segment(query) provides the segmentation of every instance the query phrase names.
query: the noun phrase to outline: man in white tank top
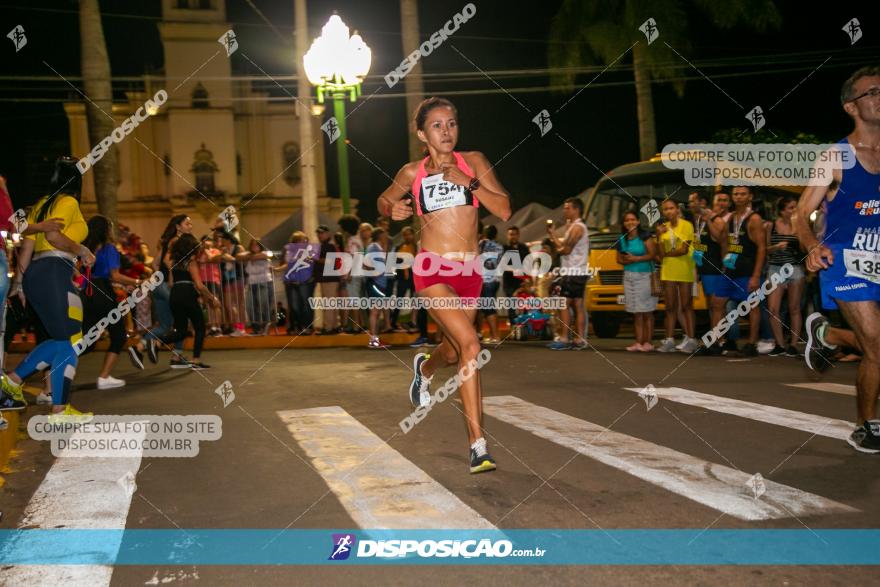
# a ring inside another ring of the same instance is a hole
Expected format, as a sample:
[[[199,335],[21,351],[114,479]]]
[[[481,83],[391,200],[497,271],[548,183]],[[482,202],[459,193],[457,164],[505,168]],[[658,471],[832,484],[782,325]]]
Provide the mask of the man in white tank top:
[[[561,311],[562,333],[559,341],[555,341],[548,346],[554,350],[580,350],[586,348],[586,312],[583,300],[588,275],[589,242],[588,231],[582,220],[583,204],[579,198],[574,197],[566,199],[563,208],[566,225],[564,236],[560,239],[555,236],[552,223],[548,223],[548,234],[553,241],[560,256],[561,267],[559,273],[561,279],[558,280],[559,296],[566,298],[566,308]],[[572,314],[575,320],[572,324]]]

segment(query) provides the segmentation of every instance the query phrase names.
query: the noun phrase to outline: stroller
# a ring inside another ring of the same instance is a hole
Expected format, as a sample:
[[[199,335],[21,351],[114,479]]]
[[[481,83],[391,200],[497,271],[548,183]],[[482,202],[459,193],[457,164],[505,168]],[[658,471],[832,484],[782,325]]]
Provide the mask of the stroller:
[[[553,332],[550,321],[552,317],[550,314],[543,312],[539,306],[539,300],[531,289],[522,286],[515,294],[517,298],[535,301],[534,306],[527,309],[517,310],[518,313],[513,320],[513,329],[512,338],[517,341],[532,340],[553,340]]]

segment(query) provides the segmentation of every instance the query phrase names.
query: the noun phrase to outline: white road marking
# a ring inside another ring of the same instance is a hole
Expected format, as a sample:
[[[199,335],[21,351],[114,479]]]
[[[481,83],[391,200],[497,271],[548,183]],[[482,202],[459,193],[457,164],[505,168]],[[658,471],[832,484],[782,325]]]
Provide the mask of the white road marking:
[[[676,387],[661,388],[655,388],[659,399],[703,408],[712,411],[734,415],[762,422],[781,426],[827,437],[846,440],[854,428],[853,424],[845,421],[761,404],[698,392]],[[624,388],[630,391],[639,392],[641,388]]]
[[[704,505],[742,520],[763,520],[838,513],[854,513],[858,510],[832,500],[765,479],[766,493],[756,500],[746,484],[753,475],[707,461],[627,435],[608,430],[604,427],[510,396],[495,396],[483,398],[485,413],[506,423],[526,430],[540,437],[578,452],[588,457]]]
[[[141,455],[134,457],[107,458],[87,457],[81,458],[64,456],[57,458],[26,507],[20,528],[52,529],[56,528],[83,529],[124,530],[133,494],[119,481],[130,473],[135,477],[140,467]],[[0,577],[2,585],[33,585],[98,586],[110,584],[113,569],[111,565],[48,565],[17,565],[3,571]],[[96,557],[114,560],[118,552],[123,537],[120,532],[118,541],[101,539],[100,546],[93,544],[72,544],[65,542],[65,555],[78,556],[85,560]],[[28,553],[37,552],[25,535],[8,547]],[[136,439],[139,444],[145,435],[126,433],[126,439]],[[53,553],[49,552],[44,555],[49,558]]]
[[[444,487],[338,406],[299,410],[279,411],[278,415],[310,459],[317,470],[352,518],[361,528],[384,529],[493,529],[493,525]],[[461,474],[467,474],[466,464],[462,453]]]
[[[807,383],[784,384],[790,387],[801,388],[851,396],[856,396],[856,387],[853,385],[825,382],[809,382]]]

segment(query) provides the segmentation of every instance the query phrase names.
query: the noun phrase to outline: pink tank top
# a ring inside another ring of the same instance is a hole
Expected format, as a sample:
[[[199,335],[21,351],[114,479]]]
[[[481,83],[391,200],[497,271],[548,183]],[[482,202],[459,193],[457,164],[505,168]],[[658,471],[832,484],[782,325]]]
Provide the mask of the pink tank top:
[[[416,211],[419,216],[443,209],[459,206],[479,206],[479,201],[467,188],[444,180],[442,173],[427,175],[425,164],[429,157],[425,157],[421,162],[412,186],[412,192],[415,197]],[[465,160],[458,152],[453,152],[457,167],[469,176],[474,177],[474,173]]]

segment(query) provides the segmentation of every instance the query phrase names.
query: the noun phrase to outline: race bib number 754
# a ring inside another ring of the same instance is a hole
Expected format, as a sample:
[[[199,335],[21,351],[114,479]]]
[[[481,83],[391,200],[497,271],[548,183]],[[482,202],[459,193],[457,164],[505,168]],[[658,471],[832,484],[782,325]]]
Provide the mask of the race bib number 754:
[[[423,192],[425,206],[427,213],[446,208],[468,204],[464,186],[445,181],[442,174],[436,174],[422,179],[421,188]]]
[[[848,249],[844,249],[844,264],[846,268],[846,275],[861,278],[876,284],[880,284],[880,252]]]

